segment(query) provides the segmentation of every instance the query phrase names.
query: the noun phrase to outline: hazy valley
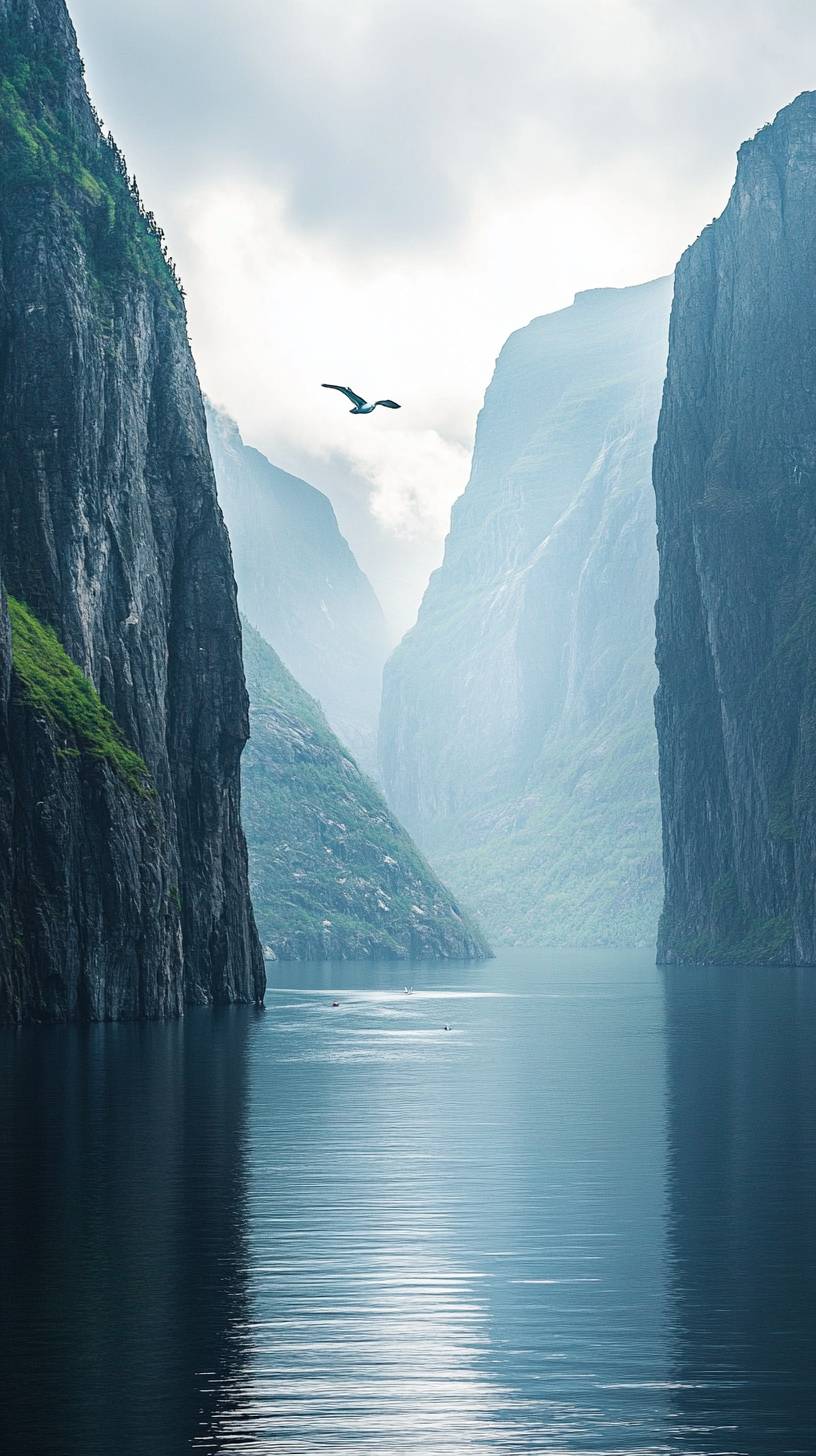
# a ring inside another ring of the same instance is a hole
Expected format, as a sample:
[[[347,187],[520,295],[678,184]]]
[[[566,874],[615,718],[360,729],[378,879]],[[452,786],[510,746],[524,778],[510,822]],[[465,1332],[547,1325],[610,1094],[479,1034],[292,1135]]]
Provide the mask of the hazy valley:
[[[22,1456],[554,1456],[797,1456],[813,1448],[816,1036],[816,93],[800,85],[816,34],[808,7],[623,5],[349,6],[182,0],[144,7],[61,0],[0,0],[0,1450]],[[740,150],[730,199],[726,170],[739,137],[778,111]]]
[[[510,338],[500,354],[479,420],[470,483],[454,509],[443,565],[430,581],[416,624],[386,668],[380,740],[383,781],[395,809],[467,902],[478,908],[490,936],[498,941],[532,944],[646,944],[654,937],[662,890],[658,782],[652,700],[655,688],[654,627],[657,563],[650,466],[666,358],[671,279],[634,288],[583,293],[569,309],[535,320]]]

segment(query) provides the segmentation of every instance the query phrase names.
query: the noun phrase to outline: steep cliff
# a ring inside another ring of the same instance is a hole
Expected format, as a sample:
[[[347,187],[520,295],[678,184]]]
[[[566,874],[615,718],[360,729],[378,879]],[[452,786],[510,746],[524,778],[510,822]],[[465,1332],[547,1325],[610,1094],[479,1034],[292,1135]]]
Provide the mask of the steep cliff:
[[[660,901],[659,813],[652,701],[655,679],[653,609],[657,572],[650,462],[664,371],[671,281],[663,279],[638,287],[580,293],[571,307],[538,319],[511,336],[500,354],[478,423],[470,482],[453,511],[443,565],[430,581],[418,620],[386,666],[380,739],[383,779],[390,803],[455,892],[479,911],[492,939],[532,944],[638,943],[653,937]]]
[[[658,949],[661,960],[812,962],[816,960],[816,485],[816,227],[816,93],[805,93],[740,149],[735,185],[726,209],[684,255],[677,270],[667,377],[654,462],[661,564],[656,636],[660,682],[656,699],[666,886]]]
[[[364,776],[329,727],[318,704],[301,689],[267,642],[244,620],[245,659],[251,703],[251,738],[243,758],[244,815],[249,846],[253,896],[264,946],[279,958],[318,959],[481,957],[489,953],[481,936],[425,863],[371,781]]]
[[[383,665],[388,651],[384,617],[373,590],[338,527],[329,498],[304,481],[276,467],[258,451],[244,444],[234,420],[208,405],[208,428],[220,499],[230,533],[241,609],[274,647],[297,680],[319,700],[331,726],[367,770],[376,770],[376,740]]]
[[[0,981],[5,980],[7,989],[1,993],[5,1002],[19,1000],[19,993],[15,985],[14,924],[12,901],[12,889],[14,881],[13,847],[11,833],[14,798],[9,756],[8,725],[12,654],[10,621],[2,577],[0,573],[0,953],[7,957],[6,973],[0,973]]]
[[[85,91],[75,37],[63,0],[0,0],[0,567],[13,611],[12,672],[8,607],[0,615],[0,867],[0,1019],[57,1019],[168,1015],[193,1002],[259,999],[263,992],[263,966],[248,894],[246,851],[240,824],[239,760],[249,725],[229,542],[217,503],[202,401],[187,340],[184,304],[155,223],[141,208],[114,143],[103,138]]]

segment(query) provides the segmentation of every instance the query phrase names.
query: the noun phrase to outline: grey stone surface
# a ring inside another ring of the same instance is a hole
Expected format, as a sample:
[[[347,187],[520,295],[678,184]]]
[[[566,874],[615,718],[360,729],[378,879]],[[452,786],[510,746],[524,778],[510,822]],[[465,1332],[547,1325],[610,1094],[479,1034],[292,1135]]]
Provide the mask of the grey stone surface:
[[[816,228],[816,93],[804,93],[740,149],[734,190],[724,211],[684,254],[677,271],[667,378],[654,461],[660,560],[657,642],[660,683],[656,701],[667,892],[658,941],[663,961],[754,961],[812,964],[816,959],[816,616]]]
[[[0,0],[0,57],[18,79],[28,65],[23,114],[34,171],[21,170],[20,149],[4,147],[0,170],[0,553],[5,588],[54,629],[66,650],[92,681],[128,741],[147,763],[155,793],[142,798],[41,713],[25,705],[14,678],[9,681],[5,614],[0,632],[0,741],[2,745],[0,875],[7,875],[0,927],[0,1014],[5,1020],[175,1015],[185,1003],[259,999],[265,975],[248,894],[246,850],[240,820],[239,761],[249,725],[230,546],[217,502],[201,397],[187,338],[183,302],[133,199],[111,191],[111,151],[102,140],[87,98],[74,33],[62,0]]]

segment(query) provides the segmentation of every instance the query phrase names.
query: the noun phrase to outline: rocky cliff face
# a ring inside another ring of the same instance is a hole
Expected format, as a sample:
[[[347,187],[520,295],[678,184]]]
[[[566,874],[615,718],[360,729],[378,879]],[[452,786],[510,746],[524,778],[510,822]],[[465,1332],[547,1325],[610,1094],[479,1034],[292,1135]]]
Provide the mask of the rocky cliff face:
[[[241,609],[279,654],[296,679],[319,701],[332,727],[368,771],[376,770],[376,740],[383,665],[387,654],[386,625],[374,592],[338,527],[329,498],[305,482],[276,467],[259,452],[245,444],[233,419],[208,405],[208,427],[220,499],[230,533]]]
[[[260,930],[267,952],[280,958],[320,959],[485,957],[489,953],[482,937],[418,853],[407,834],[395,820],[372,782],[366,778],[330,729],[318,704],[303,691],[265,640],[244,621],[245,658],[251,702],[251,738],[243,759],[244,812],[250,853],[252,891]]]
[[[4,877],[0,936],[0,1014],[4,1019],[157,1016],[179,1012],[184,1003],[258,999],[263,992],[263,965],[248,896],[246,854],[239,813],[239,762],[247,731],[247,706],[229,545],[216,497],[202,402],[187,340],[183,299],[164,258],[158,228],[140,209],[114,145],[103,139],[87,98],[74,33],[62,0],[0,0],[0,567],[13,610],[13,669],[9,672],[9,614],[4,602],[0,625],[0,875]]]
[[[816,962],[816,616],[816,303],[812,287],[816,269],[816,93],[805,93],[741,149],[732,195],[724,212],[685,254],[677,270],[668,371],[654,462],[660,560],[657,641],[660,682],[656,703],[663,816],[666,893],[658,946],[661,960]]]
[[[6,973],[12,999],[19,999],[13,994],[14,978],[12,949],[15,934],[12,899],[14,876],[13,848],[11,834],[13,814],[13,785],[10,768],[8,726],[8,714],[11,683],[12,657],[10,620],[2,579],[0,574],[0,944],[9,958],[9,968]]]
[[[386,666],[380,742],[383,778],[390,803],[454,890],[481,913],[492,939],[532,943],[638,943],[654,936],[661,889],[656,751],[651,703],[655,680],[653,610],[657,571],[650,463],[665,365],[670,279],[633,288],[596,290],[512,335],[501,352],[478,424],[470,483],[454,508],[443,566],[431,579],[417,622]]]

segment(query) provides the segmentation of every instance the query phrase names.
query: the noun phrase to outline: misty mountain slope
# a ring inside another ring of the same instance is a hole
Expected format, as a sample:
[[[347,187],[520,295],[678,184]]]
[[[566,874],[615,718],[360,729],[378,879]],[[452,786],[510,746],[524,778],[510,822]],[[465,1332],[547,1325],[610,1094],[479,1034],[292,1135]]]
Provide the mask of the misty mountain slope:
[[[487,948],[478,932],[425,863],[371,781],[364,776],[329,727],[318,704],[294,680],[270,645],[244,620],[244,653],[251,704],[251,736],[242,764],[244,815],[250,852],[250,875],[258,924],[266,950],[281,958],[325,959],[485,956]]]
[[[102,137],[86,93],[75,37],[63,0],[0,0],[0,566],[4,590],[0,615],[0,1018],[55,1020],[171,1016],[190,1003],[257,1000],[263,994],[264,970],[249,899],[246,850],[240,823],[240,756],[249,726],[229,540],[218,508],[202,401],[188,344],[183,300],[154,228],[129,184],[120,152]]]
[[[702,233],[678,265],[671,329],[668,372],[654,462],[660,554],[657,642],[660,683],[656,704],[663,814],[666,893],[658,950],[664,961],[816,962],[816,497],[816,297],[816,92],[804,93],[740,149],[732,195],[722,215]]]
[[[208,429],[220,500],[230,533],[241,609],[273,645],[297,680],[320,702],[332,727],[366,767],[376,768],[376,738],[382,667],[388,650],[385,621],[376,596],[339,529],[331,503],[322,492],[271,464],[260,452],[244,444],[237,426],[229,416],[208,404]]]
[[[671,281],[665,278],[636,288],[580,293],[571,307],[540,318],[511,336],[501,352],[479,419],[470,482],[454,508],[443,564],[431,579],[415,626],[386,666],[380,733],[381,767],[389,801],[454,889],[477,909],[492,938],[529,943],[637,943],[653,936],[660,902],[660,834],[652,698],[654,687],[653,611],[657,574],[650,464],[664,370]]]

